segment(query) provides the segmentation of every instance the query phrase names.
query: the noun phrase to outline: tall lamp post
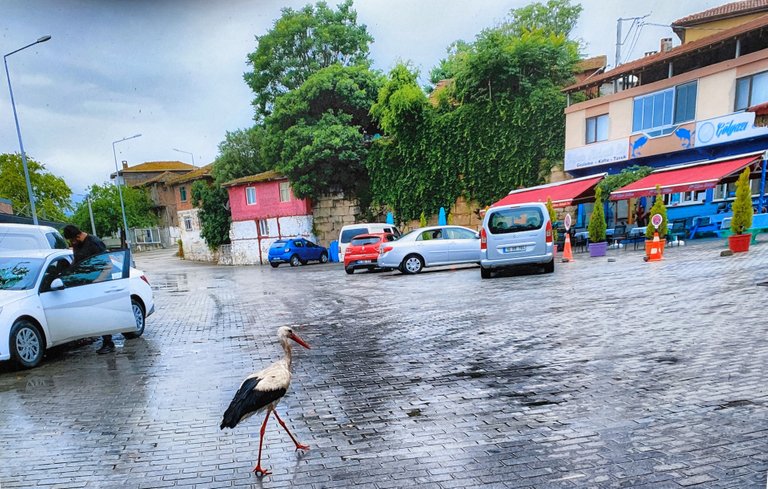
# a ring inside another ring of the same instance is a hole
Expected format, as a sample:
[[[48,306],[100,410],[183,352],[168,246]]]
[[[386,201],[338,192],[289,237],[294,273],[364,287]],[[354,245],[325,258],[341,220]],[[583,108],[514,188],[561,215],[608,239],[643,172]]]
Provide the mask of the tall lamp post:
[[[113,149],[113,153],[116,171],[116,184],[118,188],[119,196],[121,207],[124,230],[125,235],[126,245],[130,251],[131,247],[128,231],[127,220],[125,210],[124,202],[121,189],[120,177],[119,172],[116,155],[115,144],[128,140],[140,137],[142,134],[138,134],[128,137],[112,142]]]
[[[175,151],[188,154],[192,157],[192,163],[194,167],[195,165],[196,167],[193,153],[178,149],[174,148],[171,148]]]
[[[38,221],[35,203],[35,199],[31,184],[26,156],[24,149],[23,144],[12,88],[9,73],[7,61],[7,57],[31,46],[47,41],[51,39],[50,34],[37,39],[36,41],[16,50],[4,55],[4,63],[8,84],[12,106],[15,122],[20,148],[24,173],[34,225],[38,225]]]

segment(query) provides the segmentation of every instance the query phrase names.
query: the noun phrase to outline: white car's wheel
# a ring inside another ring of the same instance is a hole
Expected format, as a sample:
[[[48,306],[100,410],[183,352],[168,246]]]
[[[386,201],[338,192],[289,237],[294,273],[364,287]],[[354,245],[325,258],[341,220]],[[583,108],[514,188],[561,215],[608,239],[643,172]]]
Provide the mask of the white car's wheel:
[[[30,321],[25,319],[18,319],[11,328],[10,339],[11,355],[15,363],[22,368],[33,368],[40,364],[43,358],[45,351],[44,341],[38,327]]]
[[[401,265],[401,269],[403,273],[410,274],[415,274],[419,273],[423,269],[424,265],[423,259],[417,255],[413,254],[407,256],[403,261]]]
[[[145,328],[145,320],[146,320],[144,308],[138,300],[132,298],[131,301],[132,311],[134,316],[135,322],[135,331],[128,333],[124,333],[124,337],[131,339],[140,337],[143,333]]]

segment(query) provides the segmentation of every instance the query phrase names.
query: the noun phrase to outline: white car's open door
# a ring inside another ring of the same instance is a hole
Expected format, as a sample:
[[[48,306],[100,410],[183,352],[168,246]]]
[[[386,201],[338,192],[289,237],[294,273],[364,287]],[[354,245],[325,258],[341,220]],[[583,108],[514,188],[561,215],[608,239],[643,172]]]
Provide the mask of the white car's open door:
[[[68,270],[62,273],[47,290],[41,290],[40,297],[48,325],[51,345],[83,337],[115,333],[134,326],[135,321],[131,306],[129,286],[130,254],[128,250],[118,250],[98,254],[76,263]]]

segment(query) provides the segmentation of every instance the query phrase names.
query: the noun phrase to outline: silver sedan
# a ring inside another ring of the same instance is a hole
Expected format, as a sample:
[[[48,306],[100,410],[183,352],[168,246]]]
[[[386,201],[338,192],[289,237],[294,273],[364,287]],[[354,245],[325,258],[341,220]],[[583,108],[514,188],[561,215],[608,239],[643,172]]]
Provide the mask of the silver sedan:
[[[421,228],[414,230],[395,241],[382,244],[377,262],[380,268],[397,269],[406,274],[415,274],[421,272],[423,268],[427,267],[468,263],[480,263],[480,234],[466,227],[447,225],[449,226],[434,226]]]

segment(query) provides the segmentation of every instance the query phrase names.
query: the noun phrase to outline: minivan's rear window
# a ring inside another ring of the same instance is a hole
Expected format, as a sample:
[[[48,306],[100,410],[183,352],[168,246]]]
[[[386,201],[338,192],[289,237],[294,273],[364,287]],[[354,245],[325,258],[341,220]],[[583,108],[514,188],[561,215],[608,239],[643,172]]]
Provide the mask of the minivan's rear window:
[[[381,238],[378,236],[360,236],[362,237],[352,239],[350,244],[353,246],[363,246],[368,245],[375,244],[379,242]]]
[[[57,232],[50,232],[45,235],[51,247],[55,249],[68,249],[69,247],[67,243],[61,235]]]
[[[488,220],[488,228],[490,233],[495,234],[502,234],[536,230],[541,228],[545,221],[541,210],[537,208],[524,207],[512,208],[493,211]]]
[[[351,228],[344,230],[341,234],[340,239],[341,243],[349,243],[354,237],[359,235],[368,233],[368,229],[364,227],[359,228]]]

